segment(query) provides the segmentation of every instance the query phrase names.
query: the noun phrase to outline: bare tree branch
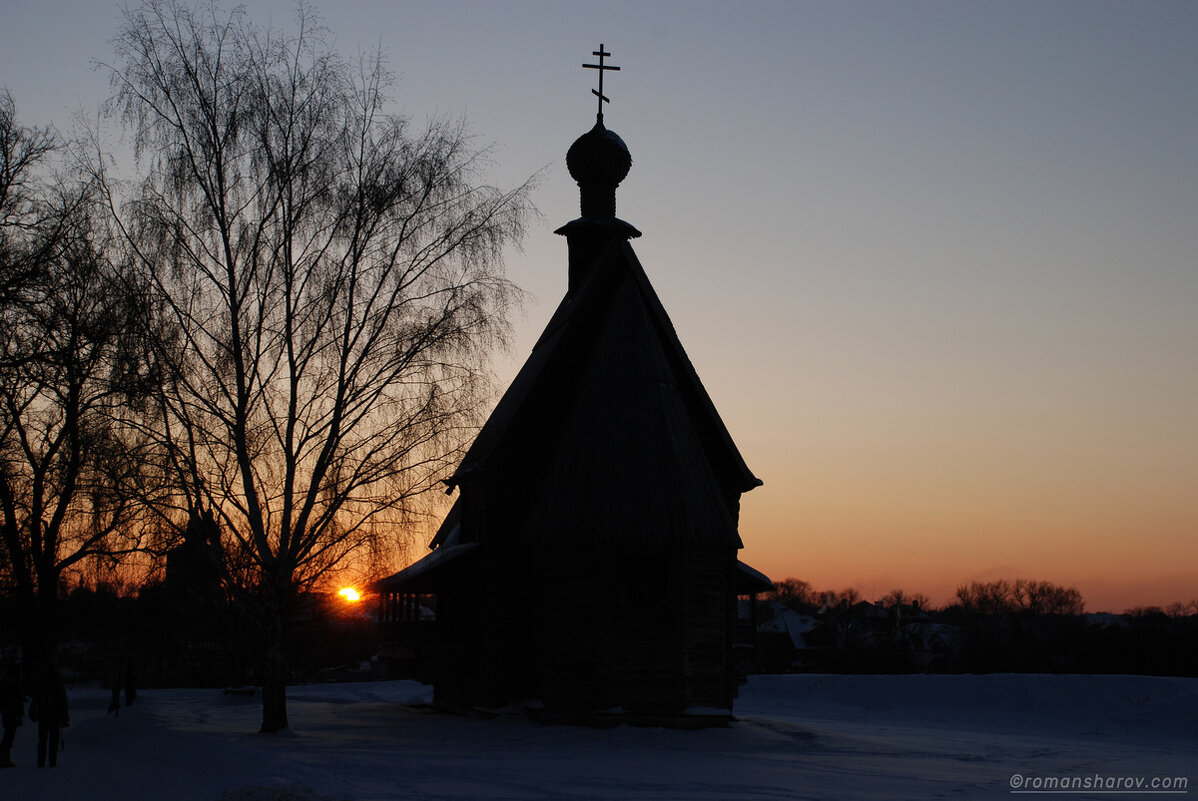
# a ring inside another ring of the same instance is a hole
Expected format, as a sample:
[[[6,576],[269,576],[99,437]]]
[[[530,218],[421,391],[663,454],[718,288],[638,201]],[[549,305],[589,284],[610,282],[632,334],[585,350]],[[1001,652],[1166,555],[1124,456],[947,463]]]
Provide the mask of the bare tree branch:
[[[160,314],[151,343],[167,335],[152,360],[164,368],[155,420],[143,428],[163,452],[155,461],[172,471],[182,503],[213,508],[229,541],[228,582],[260,610],[266,655],[263,731],[287,727],[278,640],[288,600],[388,532],[396,533],[416,500],[433,488],[460,454],[489,392],[487,354],[506,335],[507,313],[518,292],[502,275],[502,251],[523,234],[529,185],[503,192],[480,182],[486,154],[473,148],[463,123],[436,122],[422,130],[385,110],[391,79],[379,52],[353,69],[331,49],[313,11],[301,5],[294,33],[258,30],[240,9],[225,14],[209,4],[194,9],[172,0],[151,0],[126,14],[116,45],[111,111],[131,129],[146,174],[141,190],[117,211],[119,229]]]

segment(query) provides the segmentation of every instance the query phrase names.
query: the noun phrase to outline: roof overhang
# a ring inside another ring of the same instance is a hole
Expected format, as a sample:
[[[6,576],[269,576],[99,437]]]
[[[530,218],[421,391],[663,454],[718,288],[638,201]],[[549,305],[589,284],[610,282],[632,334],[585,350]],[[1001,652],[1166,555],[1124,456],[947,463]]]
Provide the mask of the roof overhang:
[[[462,557],[477,547],[480,543],[472,542],[460,544],[443,545],[408,567],[392,575],[374,582],[370,587],[377,593],[413,593],[432,592],[436,582],[448,565],[460,563]]]
[[[744,595],[766,592],[776,589],[774,584],[766,575],[742,562],[737,561],[736,591],[738,595]]]

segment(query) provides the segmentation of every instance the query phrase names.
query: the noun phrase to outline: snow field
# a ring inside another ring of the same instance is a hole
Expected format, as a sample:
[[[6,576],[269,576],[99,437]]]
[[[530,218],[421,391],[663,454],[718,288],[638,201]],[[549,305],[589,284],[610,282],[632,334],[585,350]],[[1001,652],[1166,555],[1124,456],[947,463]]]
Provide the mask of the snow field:
[[[413,681],[289,687],[290,732],[275,736],[255,734],[260,718],[260,698],[226,695],[218,690],[147,690],[117,718],[105,714],[109,693],[99,689],[72,690],[72,722],[57,769],[35,769],[35,725],[20,727],[13,756],[19,767],[0,772],[3,798],[85,801],[374,801],[406,799],[1012,799],[1012,774],[1024,781],[1037,777],[1198,776],[1198,679],[1152,677],[995,675],[965,676],[871,676],[791,675],[751,677],[736,705],[737,722],[727,728],[687,731],[622,726],[611,729],[537,725],[515,710],[490,719],[447,715],[422,707],[432,693]],[[1070,793],[1067,798],[1134,797]]]

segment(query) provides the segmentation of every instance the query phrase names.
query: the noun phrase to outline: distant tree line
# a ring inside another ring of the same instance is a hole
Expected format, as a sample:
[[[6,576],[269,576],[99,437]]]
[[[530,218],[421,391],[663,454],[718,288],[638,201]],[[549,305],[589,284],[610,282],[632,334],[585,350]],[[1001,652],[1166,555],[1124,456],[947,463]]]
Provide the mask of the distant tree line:
[[[818,591],[802,579],[788,578],[777,582],[766,600],[804,617],[791,625],[806,627],[805,649],[791,649],[780,635],[782,625],[765,626],[776,634],[765,638],[765,668],[859,672],[1038,672],[1123,673],[1198,676],[1198,601],[1180,602],[1167,606],[1130,609],[1122,614],[1086,615],[1083,598],[1077,588],[1027,579],[972,582],[957,588],[952,604],[934,609],[923,594],[894,590],[875,602],[864,601],[856,590]]]
[[[1084,604],[1081,594],[1076,588],[1057,585],[1050,582],[1024,579],[1008,580],[1001,579],[989,582],[975,582],[959,587],[956,592],[956,604],[966,615],[991,616],[1029,615],[1034,616],[1063,615],[1080,615],[1084,613]]]
[[[70,682],[97,683],[109,688],[129,682],[141,687],[187,687],[240,688],[258,683],[260,675],[255,623],[231,597],[198,604],[195,595],[162,581],[146,584],[137,594],[102,582],[96,586],[78,585],[64,592],[58,602],[58,630],[60,637],[55,656],[62,675]],[[291,683],[379,676],[370,660],[378,649],[377,626],[370,606],[352,605],[329,593],[302,593],[296,600],[283,645],[287,667],[287,680]],[[11,622],[11,599],[0,598],[0,613]],[[5,642],[13,632],[0,631],[0,642]]]

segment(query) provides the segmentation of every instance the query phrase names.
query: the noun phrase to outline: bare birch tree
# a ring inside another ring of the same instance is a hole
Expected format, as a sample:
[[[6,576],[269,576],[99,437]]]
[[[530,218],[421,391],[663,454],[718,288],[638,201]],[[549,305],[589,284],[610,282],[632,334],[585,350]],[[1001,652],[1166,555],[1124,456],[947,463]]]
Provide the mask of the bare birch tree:
[[[97,223],[94,185],[64,169],[57,176],[49,164],[66,146],[49,128],[28,128],[17,124],[12,97],[0,93],[0,295],[0,539],[21,611],[19,623],[27,668],[39,668],[53,657],[57,639],[57,601],[63,574],[94,558],[116,560],[136,547],[135,505],[142,474],[136,432],[125,424],[138,393],[140,367],[131,334],[138,304],[118,265],[111,262],[103,225]]]
[[[257,29],[240,9],[224,14],[211,4],[192,8],[170,0],[154,0],[126,13],[116,41],[112,109],[131,130],[146,179],[117,216],[160,306],[156,358],[161,367],[160,413],[151,427],[179,481],[180,512],[213,511],[226,539],[226,577],[262,623],[263,732],[287,728],[283,642],[289,602],[301,591],[395,523],[416,499],[437,485],[473,430],[484,395],[488,349],[503,337],[514,289],[502,276],[502,250],[520,237],[528,205],[527,185],[504,192],[479,183],[485,155],[472,147],[463,125],[439,122],[420,129],[386,110],[391,82],[380,54],[351,67],[329,47],[313,14],[301,5],[294,34]]]

